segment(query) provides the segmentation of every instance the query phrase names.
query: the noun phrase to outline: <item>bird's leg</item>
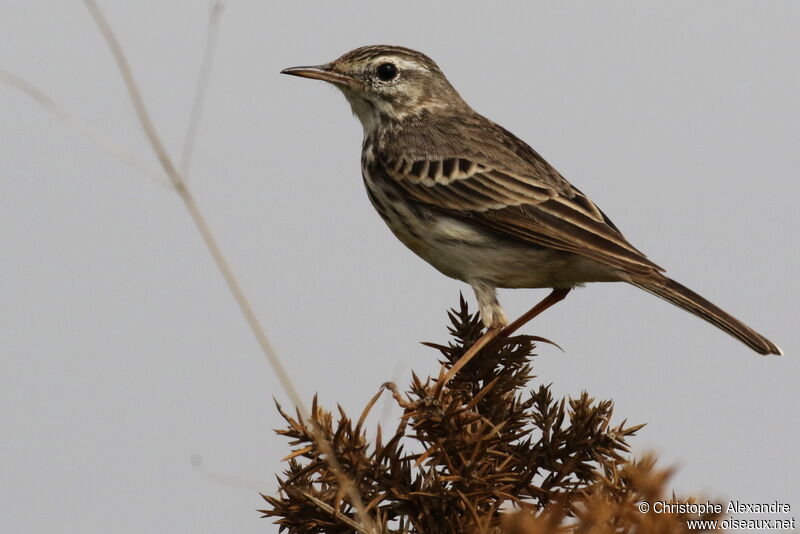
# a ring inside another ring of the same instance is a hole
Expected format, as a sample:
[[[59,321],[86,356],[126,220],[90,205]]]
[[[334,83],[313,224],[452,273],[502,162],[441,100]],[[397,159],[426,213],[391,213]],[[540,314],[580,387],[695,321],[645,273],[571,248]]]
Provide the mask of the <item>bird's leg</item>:
[[[571,288],[554,288],[551,293],[527,312],[503,329],[499,334],[500,338],[509,336],[525,324],[544,311],[566,297]]]
[[[446,384],[485,346],[491,341],[499,335],[500,331],[500,326],[495,326],[487,329],[485,333],[468,349],[450,369],[442,380],[442,385]]]
[[[525,324],[567,296],[572,288],[554,288],[550,294],[527,312],[503,329],[497,322],[506,320],[496,298],[494,288],[484,283],[472,281],[471,284],[474,290],[481,309],[482,318],[489,323],[485,332],[451,368],[441,381],[443,385],[449,382],[480,350],[497,337],[508,337]]]
[[[448,382],[485,346],[496,337],[507,322],[504,312],[497,299],[495,287],[484,280],[478,279],[471,279],[469,283],[475,294],[479,307],[481,318],[487,329],[481,337],[463,354],[442,379],[442,386]]]

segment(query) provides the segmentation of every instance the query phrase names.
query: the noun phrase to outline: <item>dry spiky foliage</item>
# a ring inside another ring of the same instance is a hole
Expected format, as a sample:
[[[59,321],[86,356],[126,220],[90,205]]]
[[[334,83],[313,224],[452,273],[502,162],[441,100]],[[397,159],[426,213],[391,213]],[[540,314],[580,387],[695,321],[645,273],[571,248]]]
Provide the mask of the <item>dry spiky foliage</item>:
[[[627,439],[643,426],[611,425],[612,401],[596,401],[585,392],[573,399],[554,400],[548,385],[525,391],[533,377],[530,359],[537,337],[517,336],[492,342],[445,386],[441,378],[421,380],[415,374],[404,396],[393,384],[384,384],[355,423],[340,409],[337,421],[314,400],[311,416],[317,427],[331,443],[343,469],[352,480],[380,532],[425,533],[509,532],[514,534],[569,531],[582,532],[686,532],[685,518],[663,514],[640,514],[635,504],[642,499],[662,500],[668,472],[656,471],[650,458],[634,464],[626,459]],[[293,448],[277,496],[263,496],[270,508],[261,511],[291,534],[366,532],[300,417],[293,417],[280,410],[289,426],[276,432],[289,438]],[[449,368],[481,336],[483,327],[477,315],[471,315],[463,298],[458,309],[450,312],[452,342],[447,346],[428,344],[444,355],[444,368]],[[384,389],[388,389],[404,412],[397,430],[385,439],[379,425],[373,445],[368,443],[364,426],[366,416]]]
[[[543,508],[527,507],[503,517],[497,532],[503,534],[614,534],[632,532],[651,534],[687,534],[691,532],[710,532],[715,530],[708,525],[721,517],[713,513],[696,514],[684,513],[642,513],[638,503],[689,504],[697,501],[693,498],[679,498],[674,495],[666,496],[666,485],[673,471],[655,469],[655,457],[648,455],[638,461],[625,461],[607,476],[602,476],[587,490],[581,492],[573,502],[572,517],[567,509],[556,501]],[[689,521],[695,522],[691,529]]]

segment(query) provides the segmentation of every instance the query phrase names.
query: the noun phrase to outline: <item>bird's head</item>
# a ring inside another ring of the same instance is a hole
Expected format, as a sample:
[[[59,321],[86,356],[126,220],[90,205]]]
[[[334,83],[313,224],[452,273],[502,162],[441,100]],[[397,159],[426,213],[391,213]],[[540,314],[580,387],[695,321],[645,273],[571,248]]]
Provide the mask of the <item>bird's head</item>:
[[[338,87],[344,94],[367,134],[378,125],[407,120],[431,112],[440,113],[467,106],[432,59],[419,52],[404,47],[379,45],[358,48],[327,64],[286,68],[281,73],[326,81]]]

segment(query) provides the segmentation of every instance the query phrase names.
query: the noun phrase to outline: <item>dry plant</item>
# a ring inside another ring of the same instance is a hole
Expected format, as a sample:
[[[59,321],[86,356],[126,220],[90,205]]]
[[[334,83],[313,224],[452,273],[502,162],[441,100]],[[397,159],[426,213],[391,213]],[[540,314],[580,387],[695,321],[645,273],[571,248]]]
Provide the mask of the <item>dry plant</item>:
[[[652,456],[638,461],[629,460],[627,439],[644,425],[612,424],[613,402],[597,401],[584,392],[576,398],[555,400],[549,386],[540,384],[530,390],[534,343],[542,338],[519,336],[493,341],[448,383],[442,377],[424,380],[415,375],[404,394],[391,383],[384,384],[354,422],[340,407],[336,418],[314,399],[310,417],[332,446],[346,474],[353,480],[379,532],[442,534],[446,533],[645,532],[662,533],[687,532],[686,519],[709,519],[669,514],[639,513],[638,501],[677,501],[664,495],[669,471],[657,470]],[[352,503],[340,488],[306,424],[279,408],[287,427],[276,431],[288,439],[294,450],[284,459],[288,461],[277,495],[263,497],[268,504],[263,516],[275,518],[280,528],[294,534],[361,532]],[[478,316],[470,314],[463,297],[458,308],[449,312],[451,341],[447,346],[425,343],[441,352],[444,368],[450,368],[484,331]],[[379,424],[370,444],[364,424],[372,407],[386,389],[404,411],[396,431],[385,436]]]

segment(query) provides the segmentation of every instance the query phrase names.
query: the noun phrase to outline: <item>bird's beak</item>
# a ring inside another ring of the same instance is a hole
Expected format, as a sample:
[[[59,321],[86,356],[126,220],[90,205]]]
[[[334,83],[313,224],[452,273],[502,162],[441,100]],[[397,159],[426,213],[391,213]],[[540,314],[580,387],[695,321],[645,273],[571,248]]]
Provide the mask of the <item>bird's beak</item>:
[[[314,66],[302,66],[286,68],[281,71],[281,74],[285,74],[307,78],[321,80],[338,85],[351,86],[355,82],[353,78],[334,72],[330,64]]]

